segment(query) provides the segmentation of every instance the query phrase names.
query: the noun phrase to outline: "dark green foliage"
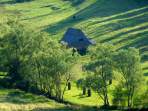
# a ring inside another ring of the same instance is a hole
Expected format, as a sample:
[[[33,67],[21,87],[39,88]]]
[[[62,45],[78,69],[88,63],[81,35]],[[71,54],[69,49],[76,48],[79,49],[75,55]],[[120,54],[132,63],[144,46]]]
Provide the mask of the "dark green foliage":
[[[93,73],[89,73],[89,76],[87,76],[85,81],[86,87],[91,88],[98,93],[101,98],[104,102],[104,106],[109,106],[108,91],[108,86],[109,84],[110,86],[109,81],[112,80],[113,70],[113,63],[112,58],[114,54],[114,50],[113,46],[109,45],[99,45],[97,46],[92,48],[91,53],[91,62],[87,65],[85,67],[87,71],[91,72]]]
[[[114,58],[116,63],[116,67],[119,72],[120,72],[123,78],[120,82],[120,83],[122,87],[116,89],[118,94],[116,95],[121,95],[121,97],[122,98],[120,98],[116,96],[115,95],[115,99],[122,99],[124,96],[124,101],[128,102],[127,103],[128,108],[131,108],[133,105],[133,99],[135,95],[135,93],[139,91],[138,89],[141,85],[143,80],[143,76],[141,67],[139,51],[137,49],[133,48],[130,48],[126,50],[120,50]],[[122,94],[124,95],[122,97],[121,93]]]
[[[30,44],[30,40],[28,38],[28,32],[24,29],[23,25],[19,24],[16,20],[9,20],[5,23],[0,25],[0,28],[3,29],[0,33],[2,34],[1,38],[2,42],[0,43],[2,47],[0,52],[1,54],[0,58],[3,65],[5,69],[8,73],[7,76],[11,77],[11,82],[15,83],[16,82],[20,81],[24,78],[22,78],[20,73],[23,63],[24,58],[29,52],[30,54],[30,50],[27,50],[28,44]]]
[[[137,107],[138,106],[139,107],[148,108],[148,88],[146,91],[139,95],[136,95],[136,97],[134,97],[134,100],[133,105]]]
[[[123,91],[121,84],[117,86],[116,87],[113,93],[113,98],[114,96],[113,100],[113,104],[117,106],[122,106],[122,107],[126,105],[126,98],[125,97],[126,93],[124,89]]]
[[[22,25],[15,19],[9,20],[8,18],[8,21],[0,25],[1,31],[0,30],[1,35],[0,50],[0,58],[2,66],[5,66],[5,68],[8,73],[8,75],[7,75],[10,79],[10,85],[24,90],[26,91],[30,91],[39,94],[46,93],[51,96],[56,98],[59,101],[63,100],[63,96],[69,82],[72,78],[72,74],[71,74],[70,70],[75,60],[75,56],[72,56],[71,51],[62,46],[57,42],[48,38],[47,34],[36,32],[31,31],[27,30],[29,28]],[[62,87],[64,83],[64,90]]]

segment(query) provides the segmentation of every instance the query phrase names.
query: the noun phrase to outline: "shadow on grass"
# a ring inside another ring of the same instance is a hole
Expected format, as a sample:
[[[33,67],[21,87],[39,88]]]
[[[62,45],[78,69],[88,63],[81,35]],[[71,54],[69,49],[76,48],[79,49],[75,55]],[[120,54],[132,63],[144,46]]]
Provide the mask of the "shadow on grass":
[[[147,36],[143,36],[141,37],[137,40],[136,40],[129,44],[120,48],[120,49],[123,48],[134,47],[139,48],[145,46],[147,46],[148,44],[148,40]],[[147,34],[146,32],[145,34]]]
[[[76,13],[72,16],[69,17],[64,20],[52,25],[53,26],[47,26],[45,29],[45,31],[49,32],[50,34],[54,34],[66,28],[74,26],[76,24],[81,22],[82,21],[87,20],[91,18],[98,17],[108,17],[110,21],[111,20],[115,19],[115,17],[122,18],[123,18],[124,14],[123,15],[119,13],[124,13],[129,11],[131,10],[138,9],[144,7],[148,5],[148,1],[145,0],[141,2],[140,3],[139,5],[136,1],[132,0],[129,1],[125,0],[121,0],[117,1],[113,0],[108,1],[102,0],[101,1],[97,1],[93,4],[83,9]],[[74,20],[73,17],[75,14],[76,18]],[[123,6],[120,6],[121,2]],[[98,22],[102,22],[104,21],[100,21]],[[145,10],[147,10],[146,8]],[[117,15],[119,16],[116,16]]]
[[[148,76],[148,72],[147,72],[143,74],[145,75],[143,76]]]
[[[144,61],[142,62],[147,61],[148,61],[148,55],[142,55],[141,59]],[[144,75],[148,75],[148,73],[146,74]]]
[[[111,106],[107,108],[104,108],[104,106],[100,107],[96,107],[86,106],[80,105],[82,106],[73,106],[58,108],[53,108],[55,109],[49,108],[38,108],[31,110],[34,111],[147,111],[148,109],[146,108],[139,109],[135,108],[134,110],[134,108],[132,109],[124,108],[120,109],[122,108],[118,108],[115,106]]]
[[[72,7],[73,6],[77,6],[83,3],[84,2],[86,1],[84,0],[64,0],[62,1],[67,1],[71,2]]]
[[[148,70],[148,66],[143,68],[141,69],[143,70]],[[148,72],[144,72],[144,76],[148,76]],[[147,56],[148,56],[148,55],[147,54]]]
[[[4,1],[0,2],[0,5],[7,4],[13,4],[15,2],[12,0],[8,0],[10,1]]]
[[[70,106],[68,107],[54,108],[55,109],[49,108],[38,108],[31,110],[34,111],[106,111],[108,110],[103,110],[99,109],[96,107],[82,106]]]
[[[144,67],[143,70],[148,70],[148,67]]]
[[[3,103],[5,102],[17,104],[22,104],[37,103],[45,103],[50,102],[50,100],[42,96],[33,95],[29,93],[27,93],[23,91],[17,90],[18,89],[10,91],[9,90],[8,94],[6,89],[6,94],[0,95],[0,102]],[[5,89],[1,88],[3,90],[4,90],[5,93]]]
[[[148,28],[148,26],[143,26],[145,27],[139,27],[135,29],[127,30],[126,32],[122,32],[117,34],[114,36],[112,36],[103,40],[99,41],[102,43],[111,41],[121,36],[134,32],[141,30],[143,30],[147,28]],[[124,38],[125,40],[128,39],[128,38]],[[123,42],[121,41],[123,40],[119,41],[119,42]],[[120,32],[120,29],[119,30]],[[118,30],[117,29],[117,31],[118,31]],[[138,35],[138,34],[137,33],[137,35]],[[129,39],[130,39],[131,38],[129,38]]]
[[[96,38],[109,34],[108,36],[107,38],[102,38],[104,37],[100,38],[103,39],[99,42],[107,42],[115,39],[121,36],[134,31],[142,30],[147,28],[148,26],[144,25],[146,26],[139,27],[136,26],[139,26],[144,23],[146,23],[148,18],[145,13],[145,11],[143,11],[142,16],[140,14],[136,15],[137,16],[133,15],[134,16],[136,17],[129,18],[125,18],[127,19],[123,18],[118,20],[118,18],[116,22],[113,20],[114,21],[109,21],[102,25],[102,24],[97,27],[96,28],[97,31],[95,32],[93,32],[94,37],[92,38]],[[109,33],[113,32],[111,33],[116,32],[114,33],[119,32],[121,32],[115,35],[110,34],[112,35],[110,35]],[[122,30],[126,29],[126,31],[126,32]],[[129,29],[128,31],[127,29],[128,27]],[[134,27],[138,27],[137,28],[134,28]],[[133,28],[134,29],[130,28],[133,27]]]
[[[140,51],[141,52],[143,52],[148,51],[148,45],[146,46],[141,48]]]
[[[148,37],[147,37],[147,32],[144,33],[143,34],[140,34],[140,35],[138,34],[140,37],[138,37],[137,39],[134,40],[134,41],[132,41],[132,43],[127,44],[127,45],[124,46],[119,48],[119,49],[125,49],[129,47],[134,47],[139,49],[140,47],[143,47],[143,46],[148,46]],[[142,56],[141,59],[143,63],[144,61],[148,61],[148,55]],[[145,50],[142,50],[142,51],[140,50],[140,53],[144,53],[145,52]],[[134,35],[132,38],[135,37]],[[143,51],[143,52],[142,52]]]
[[[73,97],[78,97],[79,99],[83,98],[87,98],[89,96],[85,95],[80,94],[72,96]]]
[[[0,2],[0,5],[11,4],[21,3],[35,1],[33,0],[8,0]]]
[[[130,35],[127,37],[123,38],[115,43],[116,46],[116,44],[120,44],[120,43],[132,40],[136,41],[137,40],[138,41],[140,39],[142,43],[146,41],[143,41],[146,40],[147,36],[148,31],[147,33],[147,31],[144,32],[135,34],[131,35]],[[130,46],[136,46],[136,44],[132,45]],[[144,37],[146,39],[143,40]],[[139,46],[136,47],[139,48]]]

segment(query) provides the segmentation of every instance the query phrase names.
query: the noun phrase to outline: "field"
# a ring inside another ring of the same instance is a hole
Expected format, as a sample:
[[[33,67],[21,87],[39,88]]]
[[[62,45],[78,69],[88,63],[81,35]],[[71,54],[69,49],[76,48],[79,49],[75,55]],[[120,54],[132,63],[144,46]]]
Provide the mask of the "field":
[[[30,93],[28,93],[21,91],[18,89],[8,89],[0,88],[0,111],[81,111],[96,111],[96,108],[90,107],[89,106],[67,105],[61,104],[54,101],[46,98],[43,96],[34,95]],[[102,111],[101,109],[100,111]]]
[[[16,14],[23,23],[28,25],[29,27],[33,29],[47,32],[52,39],[60,40],[65,32],[69,27],[73,27],[81,29],[90,38],[96,41],[96,43],[103,43],[114,44],[116,47],[118,49],[130,47],[135,47],[139,49],[141,54],[142,62],[141,60],[144,76],[148,80],[148,0],[108,0],[110,1],[104,0],[85,0],[80,3],[76,3],[71,1],[65,0],[36,0],[28,2],[18,3],[14,3],[13,0],[0,0],[0,7],[6,9],[10,12]],[[0,90],[0,111],[3,107],[5,109],[8,104],[12,108],[16,108],[20,109],[20,107],[25,107],[33,109],[44,106],[48,108],[54,109],[56,104],[56,108],[64,107],[64,105],[59,104],[52,101],[41,98],[31,97],[27,94],[23,95],[23,99],[21,101],[17,101],[18,99],[14,97],[10,101],[4,102],[5,97],[10,93],[15,91]],[[102,105],[102,101],[99,98],[96,93],[93,93],[92,97],[85,97],[81,96],[81,90],[77,89],[74,83],[71,91],[67,91],[65,95],[66,100],[72,103],[91,106]],[[77,65],[75,69],[74,69],[79,76],[81,75],[81,71],[77,69]],[[11,101],[15,101],[24,105],[14,105]],[[4,98],[1,95],[6,95]],[[75,18],[72,17],[75,16]]]
[[[70,2],[61,0],[36,0],[31,2],[17,3],[13,3],[12,0],[2,0],[0,3],[2,5],[8,10],[12,13],[12,11],[20,17],[20,20],[27,24],[34,29],[46,31],[51,37],[59,40],[63,35],[65,33],[66,29],[70,27],[74,27],[82,29],[86,34],[89,37],[97,42],[114,44],[118,48],[135,47],[140,49],[140,52],[142,57],[143,67],[146,76],[148,72],[148,45],[148,4],[147,0],[137,1],[139,0],[129,0],[131,1],[123,0],[117,0],[119,1],[111,0],[108,3],[104,0],[96,1],[98,0],[87,0],[79,4],[74,4]],[[73,17],[75,14],[76,18],[74,20]],[[122,3],[122,6],[119,4]]]
[[[33,110],[31,111],[46,110],[51,110],[55,109],[55,111],[59,109],[63,110],[61,109],[65,108],[66,110],[66,106],[62,104],[56,102],[52,100],[50,100],[42,96],[33,95],[29,93],[26,93],[17,89],[6,89],[0,88],[0,111],[17,111],[15,110],[24,111],[28,111]]]

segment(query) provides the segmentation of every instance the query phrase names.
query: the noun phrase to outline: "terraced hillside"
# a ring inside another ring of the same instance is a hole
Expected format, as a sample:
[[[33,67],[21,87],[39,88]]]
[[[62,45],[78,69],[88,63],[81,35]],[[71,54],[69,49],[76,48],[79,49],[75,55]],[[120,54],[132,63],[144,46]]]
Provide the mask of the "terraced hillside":
[[[37,30],[42,30],[48,32],[50,36],[57,39],[61,38],[68,27],[74,27],[82,29],[85,32],[87,36],[97,41],[97,43],[102,42],[100,43],[108,42],[113,44],[117,46],[117,48],[135,47],[139,48],[142,57],[143,67],[145,75],[148,75],[148,0],[76,0],[76,2],[69,0],[35,0],[30,2],[16,3],[11,0],[1,0],[0,3],[1,7],[5,7],[8,10],[18,15],[23,22],[27,24],[31,27]]]

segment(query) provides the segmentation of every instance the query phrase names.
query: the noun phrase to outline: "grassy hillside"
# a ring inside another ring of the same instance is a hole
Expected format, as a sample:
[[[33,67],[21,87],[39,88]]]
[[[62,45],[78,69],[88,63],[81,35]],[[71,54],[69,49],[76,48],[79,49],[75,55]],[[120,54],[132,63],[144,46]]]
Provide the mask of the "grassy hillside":
[[[32,110],[33,111],[37,111],[42,109],[43,110],[47,110],[45,109],[51,110],[55,109],[55,111],[59,109],[59,110],[66,109],[66,106],[62,104],[57,103],[54,101],[46,98],[42,96],[38,96],[30,94],[31,93],[26,93],[22,91],[15,89],[4,89],[0,88],[0,111],[28,111]]]
[[[97,109],[92,107],[86,106],[70,105],[64,105],[56,102],[52,100],[48,99],[43,96],[39,96],[24,92],[17,89],[6,89],[0,88],[0,111],[96,111]],[[77,103],[81,101],[82,100],[75,102]],[[117,109],[116,111],[118,111]]]
[[[48,32],[51,37],[60,39],[68,27],[74,27],[82,29],[86,34],[89,37],[97,41],[102,43],[107,42],[111,43],[117,46],[117,48],[135,47],[139,48],[142,57],[143,67],[146,76],[148,73],[148,0],[108,0],[110,1],[102,0],[86,0],[79,3],[75,4],[68,0],[35,0],[31,2],[18,3],[14,3],[13,0],[1,0],[0,2],[1,6],[4,6],[7,10],[12,11],[20,16],[20,19],[31,27],[37,30],[42,30]],[[74,20],[73,17],[75,14],[76,18]]]
[[[86,34],[90,38],[94,39],[97,43],[101,42],[102,43],[110,43],[116,45],[117,49],[131,47],[135,47],[140,49],[142,60],[142,64],[143,70],[145,75],[148,75],[148,0],[85,0],[80,3],[74,3],[69,0],[35,0],[30,2],[18,3],[14,3],[13,0],[0,0],[0,7],[6,8],[7,10],[16,14],[19,16],[21,21],[28,25],[28,26],[37,30],[45,31],[53,38],[59,40],[63,35],[68,27],[74,27],[82,29]],[[93,98],[87,98],[79,96],[81,92],[74,86],[72,90],[67,92],[66,93],[65,97],[68,101],[85,105],[97,105],[102,103],[96,99],[97,95],[93,93]],[[80,73],[77,67],[77,72],[75,73]],[[77,17],[74,20],[73,16]],[[71,95],[67,97],[66,95]]]

